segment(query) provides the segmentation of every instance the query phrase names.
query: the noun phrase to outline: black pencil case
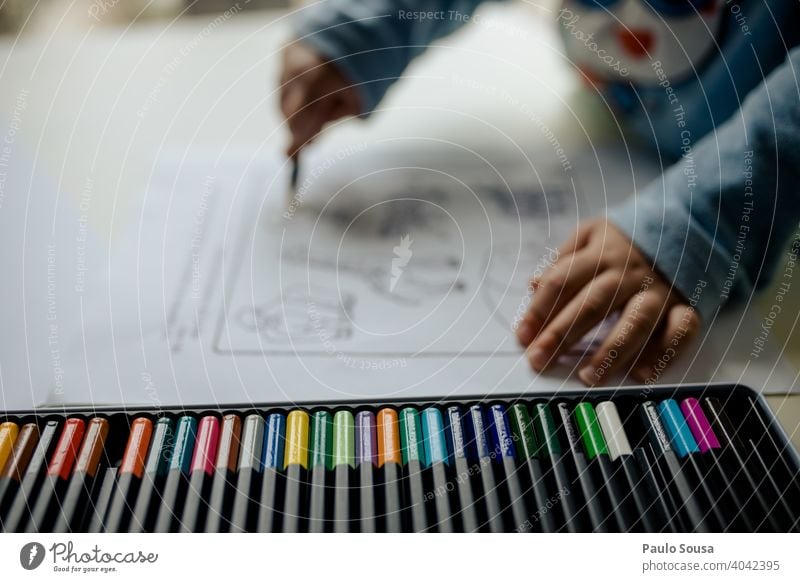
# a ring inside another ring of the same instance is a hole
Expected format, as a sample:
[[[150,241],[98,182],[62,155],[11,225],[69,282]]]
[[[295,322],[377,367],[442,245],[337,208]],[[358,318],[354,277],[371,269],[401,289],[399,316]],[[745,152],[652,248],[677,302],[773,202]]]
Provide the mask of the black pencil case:
[[[0,517],[4,531],[365,532],[796,532],[800,526],[800,465],[797,454],[761,395],[740,384],[630,387],[419,400],[310,402],[210,406],[57,408],[5,412],[0,419],[17,427],[12,451],[0,475]],[[68,418],[83,423],[82,437],[72,440],[72,459],[52,467]],[[149,443],[139,443],[139,462],[123,463],[137,418],[140,426],[150,426]],[[170,442],[154,452],[157,422],[170,428]],[[709,422],[706,430],[678,415],[675,410],[696,411]],[[26,439],[35,429],[40,440],[26,452],[20,439],[27,424]],[[620,421],[619,431],[607,422],[609,401]],[[89,438],[93,426],[97,455],[92,459]],[[308,424],[298,428],[290,423],[297,419]]]

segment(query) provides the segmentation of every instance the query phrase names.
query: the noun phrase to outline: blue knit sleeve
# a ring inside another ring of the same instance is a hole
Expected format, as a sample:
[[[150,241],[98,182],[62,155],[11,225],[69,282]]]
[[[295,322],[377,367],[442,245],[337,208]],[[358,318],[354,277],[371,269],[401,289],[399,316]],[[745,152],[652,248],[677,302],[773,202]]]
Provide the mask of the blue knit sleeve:
[[[625,232],[639,248],[653,260],[655,265],[696,308],[705,323],[712,321],[718,309],[730,299],[743,299],[770,280],[790,237],[799,240],[790,247],[796,254],[800,242],[800,50],[795,48],[787,59],[747,96],[741,108],[719,128],[685,151],[683,157],[660,177],[625,203],[608,211],[609,219]]]

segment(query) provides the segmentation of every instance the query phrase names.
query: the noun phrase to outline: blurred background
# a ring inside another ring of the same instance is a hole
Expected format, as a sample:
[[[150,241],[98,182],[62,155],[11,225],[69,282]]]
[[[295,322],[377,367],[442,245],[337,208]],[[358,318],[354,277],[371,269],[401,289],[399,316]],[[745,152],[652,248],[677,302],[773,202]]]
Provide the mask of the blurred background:
[[[117,25],[159,19],[164,19],[219,12],[231,9],[256,11],[265,9],[286,8],[293,4],[301,4],[301,0],[203,0],[80,0],[70,3],[59,0],[6,0],[0,4],[0,34],[32,34],[41,33],[50,34],[56,28],[63,30],[77,30],[90,26],[103,25]],[[82,4],[86,9],[80,10]]]

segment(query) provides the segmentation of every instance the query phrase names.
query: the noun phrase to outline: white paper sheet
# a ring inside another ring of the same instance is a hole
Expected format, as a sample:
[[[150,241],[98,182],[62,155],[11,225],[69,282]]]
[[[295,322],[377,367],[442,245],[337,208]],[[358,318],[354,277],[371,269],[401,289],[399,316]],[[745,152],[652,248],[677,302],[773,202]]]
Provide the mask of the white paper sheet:
[[[404,147],[387,141],[359,158],[359,178],[340,189],[335,186],[352,174],[354,165],[330,163],[325,157],[307,160],[296,203],[285,206],[287,173],[279,158],[249,165],[235,162],[214,166],[211,158],[166,162],[155,174],[134,229],[117,242],[106,287],[86,301],[101,307],[85,319],[86,356],[92,363],[85,386],[93,401],[213,402],[335,399],[417,395],[440,396],[459,389],[480,393],[471,381],[490,372],[503,377],[514,371],[525,383],[530,377],[510,325],[529,300],[527,281],[536,267],[545,268],[574,221],[579,193],[570,181],[547,179],[532,181],[487,167],[456,167],[447,172],[386,163],[387,159],[408,160]],[[513,388],[495,380],[496,390]]]
[[[532,373],[510,328],[530,299],[527,283],[531,275],[545,269],[581,214],[584,193],[558,167],[496,168],[490,164],[435,161],[396,142],[384,141],[349,153],[321,152],[304,160],[299,195],[287,206],[288,169],[280,156],[238,155],[220,159],[212,152],[164,157],[126,230],[109,244],[108,272],[80,295],[82,322],[74,337],[64,345],[66,391],[50,390],[47,403],[204,404],[255,402],[289,402],[483,395],[579,387],[574,375],[582,356],[590,349],[591,337],[565,357],[559,367],[542,376]],[[730,367],[730,350],[713,341],[704,341],[702,349],[663,377],[662,382],[744,379],[741,368]],[[773,386],[785,381],[775,375]]]

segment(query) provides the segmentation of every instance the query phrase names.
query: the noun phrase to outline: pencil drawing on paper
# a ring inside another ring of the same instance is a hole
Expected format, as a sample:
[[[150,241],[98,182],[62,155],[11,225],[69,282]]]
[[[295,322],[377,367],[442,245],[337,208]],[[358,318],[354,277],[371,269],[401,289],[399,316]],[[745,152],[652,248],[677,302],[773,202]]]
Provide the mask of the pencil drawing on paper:
[[[383,197],[360,198],[349,193],[320,207],[303,208],[283,232],[260,227],[242,252],[244,265],[229,288],[233,291],[229,311],[237,323],[219,346],[223,352],[256,354],[319,355],[321,346],[333,341],[342,353],[366,355],[376,353],[413,357],[420,353],[459,356],[484,353],[518,355],[516,344],[510,341],[513,314],[527,293],[527,282],[536,260],[551,239],[564,237],[572,200],[562,185],[517,189],[482,184],[458,190],[437,183],[414,185],[387,182]],[[402,187],[396,196],[384,198]]]
[[[263,304],[240,308],[236,315],[236,321],[245,330],[257,333],[263,341],[286,345],[288,340],[293,343],[317,343],[322,339],[348,340],[353,334],[351,318],[355,311],[356,297],[350,293],[345,293],[340,297],[332,293],[325,295],[318,293],[314,295],[307,293],[305,289],[297,287],[286,290],[281,296],[272,298]]]
[[[454,256],[429,256],[409,259],[403,268],[401,281],[399,276],[394,280],[395,258],[388,263],[384,257],[367,255],[352,259],[311,255],[307,249],[299,247],[285,250],[282,256],[283,260],[305,269],[310,273],[314,271],[360,279],[370,287],[373,292],[389,302],[413,306],[421,304],[434,297],[450,292],[463,293],[467,288],[466,282],[459,274],[461,263],[460,259]]]
[[[564,190],[558,185],[551,185],[540,190],[535,190],[528,188],[522,190],[502,189],[498,187],[488,187],[481,191],[485,198],[489,200],[505,215],[518,217],[524,219],[541,219],[550,216],[562,215],[566,208],[567,201]]]
[[[449,198],[446,193],[435,190],[425,192],[424,197],[397,196],[365,207],[360,204],[345,202],[333,204],[326,208],[322,217],[329,225],[342,232],[348,232],[356,236],[365,238],[392,239],[412,231],[425,232],[438,236],[445,234],[442,225],[448,215],[443,210],[447,205]]]

